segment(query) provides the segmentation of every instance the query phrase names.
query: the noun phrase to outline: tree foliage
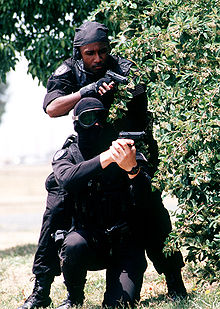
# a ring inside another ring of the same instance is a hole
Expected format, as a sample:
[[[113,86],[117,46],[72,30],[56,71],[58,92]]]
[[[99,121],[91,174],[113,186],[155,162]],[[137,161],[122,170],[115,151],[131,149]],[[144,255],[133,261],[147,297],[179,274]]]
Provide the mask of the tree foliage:
[[[154,132],[159,144],[160,154],[160,166],[153,185],[177,197],[181,211],[177,215],[176,227],[167,241],[166,252],[171,244],[174,249],[180,245],[186,247],[188,253],[187,260],[195,263],[199,274],[204,279],[215,281],[219,276],[220,239],[219,186],[219,126],[219,36],[220,31],[218,27],[219,15],[218,0],[145,0],[141,1],[129,0],[114,0],[102,2],[92,17],[104,22],[110,27],[113,38],[114,52],[133,60],[140,70],[135,82],[144,82],[148,89],[148,104],[155,117],[155,125]],[[126,105],[121,101],[115,104],[116,118],[117,110]]]
[[[62,61],[72,55],[72,44],[75,27],[80,24],[87,16],[88,12],[90,12],[101,2],[98,0],[67,0],[63,1],[55,0],[22,0],[18,1],[10,0],[0,0],[0,78],[4,83],[6,80],[6,73],[15,68],[18,59],[17,55],[23,52],[29,63],[28,70],[34,79],[36,76],[45,86],[49,76]]]

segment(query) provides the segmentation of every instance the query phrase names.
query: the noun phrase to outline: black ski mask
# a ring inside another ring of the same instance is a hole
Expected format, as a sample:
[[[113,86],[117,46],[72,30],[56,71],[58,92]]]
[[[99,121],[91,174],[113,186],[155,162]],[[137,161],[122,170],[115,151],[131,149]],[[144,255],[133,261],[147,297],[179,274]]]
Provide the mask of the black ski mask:
[[[79,148],[83,156],[86,160],[90,159],[105,150],[110,146],[109,142],[109,138],[105,128],[109,126],[106,123],[107,116],[108,114],[108,110],[104,108],[103,104],[96,98],[88,97],[80,100],[76,105],[73,112],[74,128],[78,135],[78,142]]]

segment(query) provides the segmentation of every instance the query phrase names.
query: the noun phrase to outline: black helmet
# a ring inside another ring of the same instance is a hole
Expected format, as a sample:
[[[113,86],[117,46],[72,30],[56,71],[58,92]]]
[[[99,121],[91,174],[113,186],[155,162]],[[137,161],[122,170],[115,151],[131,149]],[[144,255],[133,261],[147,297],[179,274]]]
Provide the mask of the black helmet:
[[[108,111],[98,99],[91,97],[81,99],[76,105],[73,111],[73,121],[78,123],[82,128],[86,129],[92,127],[97,121],[101,124],[106,121],[108,113]],[[77,132],[77,126],[74,122],[74,126]]]

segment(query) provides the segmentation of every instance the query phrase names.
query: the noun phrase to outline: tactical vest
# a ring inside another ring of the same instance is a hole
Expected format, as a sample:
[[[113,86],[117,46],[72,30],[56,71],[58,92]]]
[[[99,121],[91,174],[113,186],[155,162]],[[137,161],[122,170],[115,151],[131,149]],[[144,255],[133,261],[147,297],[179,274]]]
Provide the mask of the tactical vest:
[[[112,164],[104,169],[102,173],[88,182],[86,186],[79,192],[73,192],[72,198],[73,198],[72,202],[74,222],[76,228],[88,228],[101,230],[105,230],[115,225],[126,221],[130,210],[131,205],[129,181],[126,172],[125,172],[115,164]],[[76,163],[80,163],[84,160],[76,142],[74,142],[69,146],[69,150]]]

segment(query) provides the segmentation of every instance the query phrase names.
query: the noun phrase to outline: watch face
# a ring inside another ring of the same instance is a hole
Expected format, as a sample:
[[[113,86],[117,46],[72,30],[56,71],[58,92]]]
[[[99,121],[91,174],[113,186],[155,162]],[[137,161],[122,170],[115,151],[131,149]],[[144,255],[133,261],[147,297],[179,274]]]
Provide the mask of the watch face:
[[[129,175],[133,175],[137,174],[140,168],[138,165],[134,167],[133,167],[131,171],[127,172]]]

